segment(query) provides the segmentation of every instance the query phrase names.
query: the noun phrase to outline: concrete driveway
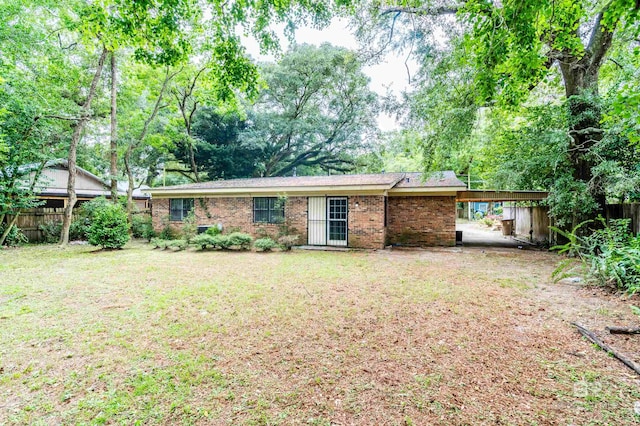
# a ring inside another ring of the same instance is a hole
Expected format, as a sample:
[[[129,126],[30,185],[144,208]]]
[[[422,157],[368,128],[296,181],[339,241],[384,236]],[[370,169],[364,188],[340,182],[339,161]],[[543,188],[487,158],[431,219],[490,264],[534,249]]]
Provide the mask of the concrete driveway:
[[[456,223],[456,230],[463,233],[462,237],[463,245],[468,246],[504,247],[511,247],[516,248],[520,246],[527,245],[515,240],[510,236],[503,236],[501,230],[493,231],[485,225],[478,222],[466,222],[464,223]]]

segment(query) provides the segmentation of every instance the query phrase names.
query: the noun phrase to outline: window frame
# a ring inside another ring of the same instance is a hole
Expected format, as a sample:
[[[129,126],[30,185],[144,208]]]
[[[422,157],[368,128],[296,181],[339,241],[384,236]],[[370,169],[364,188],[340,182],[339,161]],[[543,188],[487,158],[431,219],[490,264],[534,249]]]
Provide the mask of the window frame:
[[[280,224],[284,222],[285,218],[285,201],[278,197],[253,197],[253,204],[252,208],[253,214],[253,223],[260,224]],[[259,206],[260,203],[266,203],[266,204]]]
[[[169,198],[169,217],[171,222],[182,222],[188,216],[190,212],[194,210],[195,206],[195,202],[194,198]],[[181,202],[181,208],[174,208],[173,204],[179,201]],[[190,206],[185,210],[185,201],[190,201]],[[179,218],[176,216],[174,216],[174,212],[180,212]]]

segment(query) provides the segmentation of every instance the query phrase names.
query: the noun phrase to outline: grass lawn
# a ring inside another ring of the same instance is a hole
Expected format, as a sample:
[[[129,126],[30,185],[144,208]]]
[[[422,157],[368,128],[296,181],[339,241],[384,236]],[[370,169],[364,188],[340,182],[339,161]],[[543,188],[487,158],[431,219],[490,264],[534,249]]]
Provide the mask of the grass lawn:
[[[626,301],[597,291],[550,283],[550,276],[558,257],[552,254],[526,251],[463,249],[413,251],[351,252],[295,251],[291,253],[177,252],[153,250],[147,245],[134,242],[121,251],[97,252],[89,246],[35,246],[0,251],[0,424],[212,424],[281,425],[575,424],[636,424],[640,419],[634,412],[634,402],[640,401],[640,383],[630,370],[582,340],[568,322],[577,319],[590,326],[634,323]]]

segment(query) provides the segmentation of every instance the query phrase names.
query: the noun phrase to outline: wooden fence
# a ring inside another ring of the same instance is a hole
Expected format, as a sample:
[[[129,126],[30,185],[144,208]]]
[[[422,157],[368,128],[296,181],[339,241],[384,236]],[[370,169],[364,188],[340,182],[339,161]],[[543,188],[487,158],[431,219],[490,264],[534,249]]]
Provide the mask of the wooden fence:
[[[64,208],[60,207],[61,208],[35,208],[22,211],[18,217],[16,225],[23,232],[30,242],[39,242],[43,241],[44,237],[42,230],[40,230],[40,225],[51,223],[62,223],[64,215]],[[75,220],[79,218],[79,214],[76,208],[71,220]],[[146,210],[135,213],[138,214],[149,215],[150,211]],[[10,221],[12,217],[11,216],[6,219],[6,221]]]
[[[503,209],[503,219],[514,219],[514,234],[520,236],[531,238],[536,242],[548,241],[550,237],[549,232],[549,228],[550,222],[548,214],[548,207],[544,206],[516,207],[511,207],[505,206]]]
[[[606,206],[606,220],[615,219],[631,219],[631,231],[636,235],[640,235],[640,203],[628,203],[624,204],[611,204]]]

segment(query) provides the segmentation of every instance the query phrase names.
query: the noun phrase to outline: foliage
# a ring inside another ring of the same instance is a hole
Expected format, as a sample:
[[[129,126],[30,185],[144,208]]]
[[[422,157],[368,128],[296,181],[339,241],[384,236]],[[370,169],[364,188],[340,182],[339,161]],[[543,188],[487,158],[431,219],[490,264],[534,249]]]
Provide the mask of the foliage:
[[[62,226],[61,222],[50,221],[39,225],[38,229],[42,232],[43,242],[48,243],[54,243],[59,241]]]
[[[248,234],[240,232],[234,232],[228,235],[229,241],[231,246],[235,246],[240,248],[240,249],[244,250],[248,249],[251,245],[253,241],[253,237]]]
[[[193,210],[191,210],[188,214],[183,220],[182,231],[182,237],[188,241],[192,238],[197,234],[197,219]]]
[[[149,214],[134,214],[131,226],[132,234],[133,238],[143,238],[149,240],[154,237],[156,233],[153,227],[152,218]]]
[[[253,176],[255,166],[255,160],[258,156],[258,150],[254,147],[241,143],[239,136],[248,124],[237,110],[229,111],[223,108],[205,107],[196,113],[193,124],[193,131],[195,139],[192,141],[194,153],[194,159],[200,173],[209,180],[224,178],[229,179]],[[185,164],[189,164],[189,146],[185,141],[180,139],[172,152],[176,158]]]
[[[255,248],[264,252],[267,252],[272,250],[272,249],[277,247],[279,245],[272,239],[267,237],[265,238],[260,238],[255,240],[254,245]]]
[[[169,240],[155,237],[150,239],[150,243],[154,249],[159,248],[164,250],[168,248],[175,248],[179,251],[185,250],[189,245],[188,240],[180,239],[173,239]]]
[[[376,96],[368,87],[368,79],[362,70],[362,65],[355,53],[346,49],[325,44],[321,46],[296,45],[276,64],[265,64],[260,68],[268,87],[260,92],[257,102],[248,112],[249,126],[240,136],[243,145],[250,147],[258,153],[253,176],[276,176],[291,175],[296,169],[299,174],[325,171],[346,171],[353,168],[355,155],[365,147],[364,135],[374,127],[374,117],[377,106]]]
[[[579,259],[582,266],[586,271],[588,281],[600,285],[610,285],[632,294],[640,291],[640,236],[633,237],[629,230],[630,219],[611,220],[608,224],[601,216],[595,221],[584,221],[568,233],[557,228],[552,228],[566,238],[569,242],[552,248],[560,252],[575,256]],[[571,270],[571,261],[565,261],[554,272],[554,277],[564,278]],[[583,236],[580,228],[590,224],[595,224],[600,226]]]
[[[28,241],[27,237],[24,234],[17,226],[13,225],[3,243],[3,245],[11,247],[16,246],[27,243]],[[0,235],[4,234],[7,224],[0,223]]]
[[[93,211],[91,218],[92,222],[88,234],[88,240],[90,244],[108,249],[121,249],[129,240],[129,227],[128,218],[125,210],[121,205],[108,203],[97,208]]]
[[[294,245],[295,246],[298,243],[299,239],[299,235],[283,235],[278,238],[277,242],[280,247],[285,251],[290,251]]]
[[[222,231],[221,231],[220,227],[216,226],[212,226],[208,228],[207,227],[206,234],[214,236],[220,235]]]
[[[215,248],[217,244],[217,237],[206,233],[201,233],[191,238],[189,244],[199,249],[204,250],[208,248]]]

